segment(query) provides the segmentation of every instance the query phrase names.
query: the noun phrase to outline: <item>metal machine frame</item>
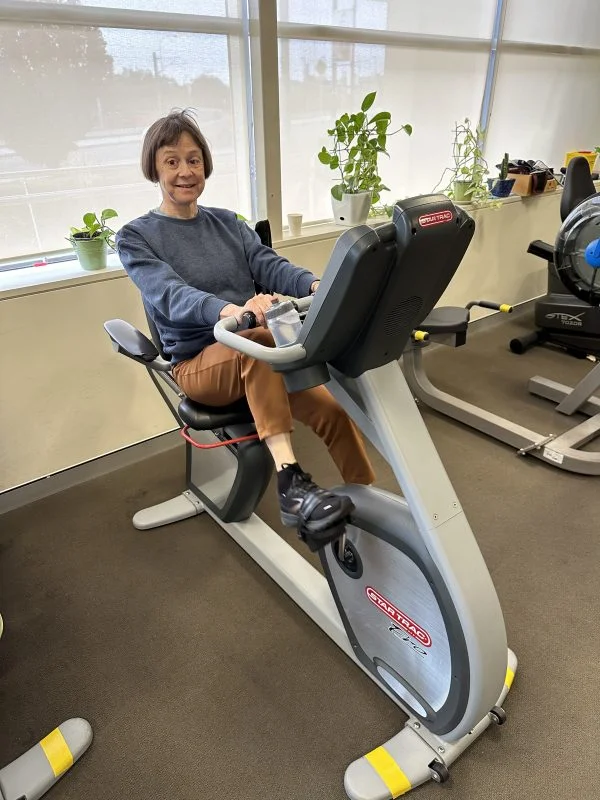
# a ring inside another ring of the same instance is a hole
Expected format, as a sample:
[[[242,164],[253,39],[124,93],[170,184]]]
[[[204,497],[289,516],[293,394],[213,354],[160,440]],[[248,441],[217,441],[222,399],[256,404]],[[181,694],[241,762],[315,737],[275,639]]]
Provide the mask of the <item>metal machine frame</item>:
[[[403,366],[406,379],[415,397],[429,407],[437,411],[515,448],[520,456],[531,455],[552,465],[571,472],[592,475],[600,475],[600,453],[585,451],[578,449],[600,434],[600,400],[592,395],[600,386],[600,364],[596,365],[574,388],[537,376],[530,379],[528,387],[530,392],[558,403],[556,410],[569,416],[579,411],[591,417],[559,435],[539,433],[456,397],[435,387],[427,376],[423,359],[423,348],[430,344],[437,343],[455,347],[463,345],[466,337],[464,331],[437,335],[426,319],[419,327],[430,334],[427,342],[412,341],[403,355]],[[457,322],[464,318],[464,308],[442,308],[435,311],[455,312]]]
[[[88,722],[80,718],[73,718],[64,722],[26,752],[6,766],[0,769],[0,800],[39,800],[61,778],[89,747],[93,737],[92,730]],[[0,615],[0,637],[3,631],[3,621]]]

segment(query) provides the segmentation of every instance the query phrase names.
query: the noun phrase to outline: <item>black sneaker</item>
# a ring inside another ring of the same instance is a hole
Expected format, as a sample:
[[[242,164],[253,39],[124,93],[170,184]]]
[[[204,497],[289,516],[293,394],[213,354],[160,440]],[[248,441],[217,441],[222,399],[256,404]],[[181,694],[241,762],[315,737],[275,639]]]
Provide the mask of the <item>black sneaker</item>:
[[[289,527],[296,527],[310,533],[318,533],[336,527],[349,516],[354,509],[352,501],[346,495],[338,495],[321,488],[312,481],[312,476],[297,468],[292,472],[290,481],[285,491],[279,491],[279,498],[282,523]]]

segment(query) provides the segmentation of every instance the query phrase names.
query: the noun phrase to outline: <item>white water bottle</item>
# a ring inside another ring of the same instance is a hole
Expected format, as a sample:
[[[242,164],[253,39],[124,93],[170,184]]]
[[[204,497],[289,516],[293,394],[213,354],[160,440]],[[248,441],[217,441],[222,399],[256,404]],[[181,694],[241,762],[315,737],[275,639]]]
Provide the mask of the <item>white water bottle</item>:
[[[266,311],[265,316],[268,327],[273,336],[276,346],[281,347],[294,343],[298,338],[302,325],[301,319],[297,310],[291,301],[288,300],[275,303]]]

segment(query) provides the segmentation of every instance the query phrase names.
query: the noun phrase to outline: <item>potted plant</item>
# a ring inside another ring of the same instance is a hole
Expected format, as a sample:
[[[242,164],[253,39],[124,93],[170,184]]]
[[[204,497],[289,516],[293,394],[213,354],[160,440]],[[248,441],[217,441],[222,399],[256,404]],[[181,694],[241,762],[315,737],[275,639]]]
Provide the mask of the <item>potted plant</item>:
[[[496,166],[499,170],[499,177],[496,179],[489,179],[488,184],[491,194],[495,197],[500,198],[504,198],[510,195],[515,182],[515,178],[508,178],[509,160],[508,153],[505,153],[501,164]]]
[[[391,123],[391,114],[386,111],[379,112],[370,117],[367,113],[372,107],[376,97],[376,92],[371,92],[364,96],[359,113],[344,113],[335,121],[334,127],[326,131],[333,141],[329,151],[324,145],[318,155],[319,161],[331,169],[339,171],[339,181],[331,188],[333,212],[336,223],[349,227],[366,222],[372,204],[376,204],[380,200],[381,192],[389,189],[383,183],[378,172],[378,159],[380,154],[389,155],[386,148],[388,137],[403,131],[410,136],[412,132],[412,126],[408,124],[403,125],[396,131],[388,134],[388,129]]]
[[[105,209],[101,213],[99,220],[95,212],[89,212],[83,215],[84,228],[71,227],[68,239],[72,244],[82,268],[86,270],[98,270],[107,267],[107,244],[114,248],[114,241],[115,231],[106,225],[106,220],[112,219],[118,216],[117,212],[112,209]]]
[[[433,191],[435,192],[444,180],[445,176],[449,173],[448,183],[442,191],[458,204],[471,204],[475,206],[482,206],[491,205],[489,191],[485,181],[489,171],[487,163],[483,156],[484,131],[477,126],[474,131],[469,118],[465,118],[464,122],[455,124],[452,153],[453,165],[445,169],[437,185]]]

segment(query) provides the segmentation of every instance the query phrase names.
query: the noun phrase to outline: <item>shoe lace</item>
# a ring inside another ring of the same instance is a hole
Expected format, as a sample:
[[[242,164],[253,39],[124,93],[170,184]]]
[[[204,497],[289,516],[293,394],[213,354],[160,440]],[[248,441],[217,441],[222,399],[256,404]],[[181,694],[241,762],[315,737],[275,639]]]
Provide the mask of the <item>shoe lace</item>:
[[[292,481],[295,489],[300,489],[303,494],[306,494],[312,491],[319,489],[318,485],[312,480],[312,475],[303,471],[299,471],[294,474]]]

